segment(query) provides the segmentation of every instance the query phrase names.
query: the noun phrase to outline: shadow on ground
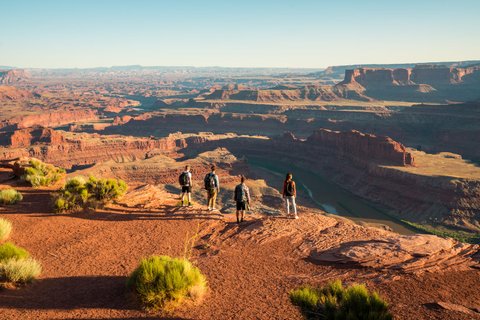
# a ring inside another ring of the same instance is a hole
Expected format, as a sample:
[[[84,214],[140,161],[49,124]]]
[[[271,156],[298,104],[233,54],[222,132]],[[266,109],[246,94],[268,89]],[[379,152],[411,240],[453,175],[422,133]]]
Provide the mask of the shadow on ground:
[[[112,309],[121,310],[134,310],[138,308],[133,300],[127,297],[126,281],[127,277],[115,276],[81,276],[77,277],[50,278],[37,280],[33,284],[17,290],[4,289],[0,291],[0,308],[31,309],[37,309],[41,310],[52,309],[67,310],[71,309],[88,308]]]

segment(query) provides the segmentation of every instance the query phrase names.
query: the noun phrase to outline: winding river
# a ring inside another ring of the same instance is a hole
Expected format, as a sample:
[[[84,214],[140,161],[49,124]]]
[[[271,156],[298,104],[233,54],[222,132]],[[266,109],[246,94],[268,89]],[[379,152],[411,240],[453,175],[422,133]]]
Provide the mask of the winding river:
[[[308,196],[317,207],[329,213],[348,218],[356,222],[362,222],[371,225],[386,225],[399,234],[413,234],[418,233],[414,229],[382,211],[374,204],[353,194],[334,183],[309,170],[292,165],[279,162],[271,163],[271,161],[255,157],[246,157],[250,167],[264,173],[264,177],[268,184],[276,187],[288,171],[292,172],[297,185],[298,191]]]

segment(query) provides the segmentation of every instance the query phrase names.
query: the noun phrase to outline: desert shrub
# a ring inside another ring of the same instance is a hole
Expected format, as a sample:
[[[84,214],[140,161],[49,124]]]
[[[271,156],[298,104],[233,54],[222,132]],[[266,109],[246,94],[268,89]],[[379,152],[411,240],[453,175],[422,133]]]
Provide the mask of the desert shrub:
[[[34,187],[44,186],[48,186],[53,184],[60,180],[65,174],[65,170],[43,162],[37,159],[30,159],[27,166],[24,168],[25,172],[22,179],[29,183]]]
[[[86,180],[82,177],[78,176],[68,180],[63,187],[59,192],[55,199],[54,205],[56,212],[69,211],[81,209],[87,204],[89,196],[87,187],[86,186]]]
[[[127,189],[127,185],[123,180],[111,179],[100,179],[90,176],[87,180],[80,176],[69,179],[54,199],[54,207],[57,212],[73,211],[83,209],[88,207],[95,208],[109,201],[114,200],[124,195]]]
[[[0,262],[2,262],[11,259],[24,259],[29,257],[29,252],[24,249],[15,245],[11,242],[7,242],[1,245],[0,246]]]
[[[10,189],[6,189],[0,190],[0,203],[5,205],[9,205],[14,204],[22,200],[23,198],[22,194],[16,190],[14,189],[8,188]]]
[[[98,179],[92,176],[90,176],[86,184],[87,189],[90,196],[90,202],[95,205],[98,203],[102,203],[116,199],[124,195],[127,189],[127,184],[123,180],[110,178],[104,179]]]
[[[340,319],[361,320],[388,320],[393,319],[388,310],[388,304],[375,292],[371,294],[364,285],[355,284],[349,287],[344,288],[340,280],[328,283],[324,288],[316,289],[305,287],[294,290],[290,293],[290,298],[292,303],[300,307],[306,318],[311,319],[319,319],[336,320]]]
[[[206,279],[204,275],[186,259],[182,258],[173,258],[166,256],[153,256],[142,260],[139,266],[131,275],[127,282],[127,286],[136,292],[145,308],[152,309],[172,310],[187,301],[196,302],[200,301],[207,289]]]
[[[310,287],[304,287],[299,289],[293,290],[290,294],[290,298],[293,304],[297,305],[303,310],[314,310],[317,306],[319,300],[319,296],[318,292],[314,289]]]
[[[29,282],[33,280],[39,276],[41,272],[41,265],[35,260],[31,258],[26,258],[24,259],[9,259],[4,261],[0,261],[0,280],[4,282],[15,283],[25,283]]]
[[[5,219],[1,218],[0,219],[0,242],[5,241],[9,236],[12,230],[12,226],[11,222]]]

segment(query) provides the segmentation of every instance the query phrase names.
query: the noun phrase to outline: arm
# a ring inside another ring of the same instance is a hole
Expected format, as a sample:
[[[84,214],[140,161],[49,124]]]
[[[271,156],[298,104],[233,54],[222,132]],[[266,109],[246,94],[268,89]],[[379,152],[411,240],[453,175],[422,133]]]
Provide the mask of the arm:
[[[237,187],[235,187],[234,192],[233,200],[236,201],[237,197]]]
[[[249,189],[247,186],[245,186],[247,198],[247,202],[250,203],[251,201]]]
[[[282,193],[282,197],[285,198],[286,194],[286,182],[284,182],[283,187]]]
[[[215,175],[214,179],[215,177],[215,179],[217,190],[217,192],[220,192],[220,187],[218,175]]]
[[[296,197],[297,193],[297,191],[295,182],[293,182],[294,197]]]

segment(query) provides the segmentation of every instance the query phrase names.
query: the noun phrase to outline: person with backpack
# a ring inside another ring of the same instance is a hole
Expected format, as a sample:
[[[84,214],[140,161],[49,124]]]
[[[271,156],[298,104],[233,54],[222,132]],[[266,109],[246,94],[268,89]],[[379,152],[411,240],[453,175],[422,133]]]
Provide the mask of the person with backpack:
[[[190,171],[190,166],[186,165],[188,166],[185,166],[185,170],[180,174],[179,179],[179,183],[182,189],[181,197],[181,201],[182,207],[185,206],[185,198],[187,198],[187,204],[188,206],[192,206],[191,198],[192,186],[192,174]]]
[[[216,169],[214,165],[212,165],[211,168],[211,172],[206,175],[204,179],[204,184],[207,191],[207,196],[208,210],[211,211],[216,210],[215,205],[217,196],[220,190],[219,181],[218,177],[215,173],[215,169]]]
[[[285,199],[286,205],[287,216],[290,216],[290,205],[291,203],[294,215],[294,219],[298,219],[296,204],[295,200],[296,196],[296,186],[294,181],[293,180],[293,176],[291,173],[287,173],[286,178],[284,182],[283,189],[283,198]]]
[[[250,196],[249,189],[246,185],[245,182],[246,178],[243,176],[241,176],[240,181],[241,183],[235,187],[234,194],[234,199],[236,202],[236,215],[237,223],[243,222],[244,220],[244,215],[248,205],[250,204]]]

